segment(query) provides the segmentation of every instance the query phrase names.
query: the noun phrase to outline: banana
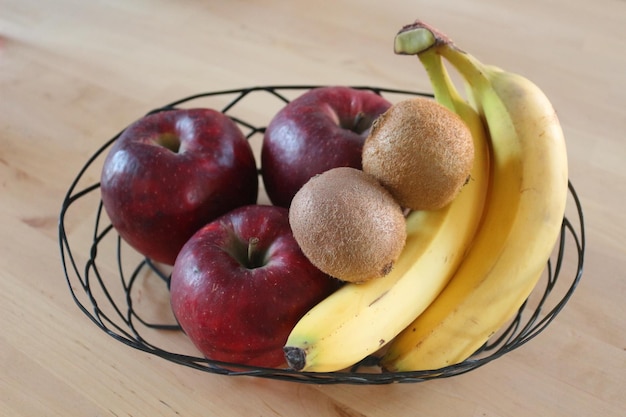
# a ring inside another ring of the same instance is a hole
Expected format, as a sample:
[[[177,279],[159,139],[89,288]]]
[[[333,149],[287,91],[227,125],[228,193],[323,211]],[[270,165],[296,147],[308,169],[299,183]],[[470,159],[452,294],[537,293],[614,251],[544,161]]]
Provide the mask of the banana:
[[[490,141],[492,169],[489,194],[482,223],[470,250],[447,286],[426,310],[390,343],[380,363],[384,370],[392,371],[435,370],[461,362],[469,357],[514,315],[535,286],[545,267],[559,234],[566,204],[568,176],[567,156],[563,132],[553,107],[543,92],[526,78],[479,62],[475,57],[459,49],[444,35],[419,21],[402,29],[396,37],[396,52],[421,56],[440,54],[459,71],[469,87],[471,100],[484,120]]]
[[[347,284],[324,300],[307,313],[296,325],[289,336],[284,349],[288,365],[295,370],[318,372],[329,372],[347,368],[376,352],[399,333],[432,302],[445,286],[468,249],[480,222],[488,188],[489,160],[486,132],[479,116],[470,106],[463,102],[447,77],[443,77],[440,87],[435,89],[436,100],[459,114],[471,130],[474,144],[474,163],[469,180],[460,193],[447,207],[432,211],[414,211],[407,216],[407,240],[402,253],[393,270],[386,276],[361,284]]]

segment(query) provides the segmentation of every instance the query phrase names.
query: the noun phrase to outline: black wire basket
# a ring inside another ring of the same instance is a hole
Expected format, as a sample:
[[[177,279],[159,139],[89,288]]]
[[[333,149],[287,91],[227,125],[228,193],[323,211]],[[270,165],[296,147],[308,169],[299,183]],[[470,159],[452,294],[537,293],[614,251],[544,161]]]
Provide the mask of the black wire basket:
[[[99,189],[100,170],[107,150],[122,132],[108,141],[90,157],[70,186],[62,205],[59,221],[59,240],[62,265],[72,297],[82,312],[110,337],[131,347],[184,366],[211,373],[233,376],[248,376],[315,384],[368,384],[413,383],[450,377],[472,371],[523,345],[544,330],[568,302],[582,276],[585,242],[583,211],[574,187],[569,183],[569,200],[559,239],[541,280],[514,318],[471,357],[461,363],[436,370],[392,373],[382,371],[378,366],[378,357],[372,355],[346,371],[321,373],[257,367],[214,361],[201,357],[176,323],[169,305],[169,271],[167,266],[157,264],[137,253],[122,240],[111,225],[103,209]],[[292,99],[317,85],[257,87],[204,93],[183,98],[148,113],[187,107],[207,107],[219,109],[239,125],[250,140],[261,140],[269,118]],[[393,102],[411,96],[433,96],[424,93],[373,87],[354,87],[372,91]],[[77,246],[74,241],[91,242],[89,247]]]

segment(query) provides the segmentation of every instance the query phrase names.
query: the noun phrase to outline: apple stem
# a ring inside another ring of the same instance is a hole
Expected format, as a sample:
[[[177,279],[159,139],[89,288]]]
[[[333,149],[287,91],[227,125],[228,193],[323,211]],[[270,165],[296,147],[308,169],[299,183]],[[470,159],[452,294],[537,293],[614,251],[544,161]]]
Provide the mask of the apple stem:
[[[249,265],[252,266],[256,265],[256,261],[255,257],[257,245],[258,245],[259,239],[258,237],[251,237],[248,241],[247,257]]]
[[[360,133],[366,129],[361,129],[360,123],[364,120],[365,116],[366,115],[362,112],[358,112],[355,117],[353,124],[353,130],[358,133]]]

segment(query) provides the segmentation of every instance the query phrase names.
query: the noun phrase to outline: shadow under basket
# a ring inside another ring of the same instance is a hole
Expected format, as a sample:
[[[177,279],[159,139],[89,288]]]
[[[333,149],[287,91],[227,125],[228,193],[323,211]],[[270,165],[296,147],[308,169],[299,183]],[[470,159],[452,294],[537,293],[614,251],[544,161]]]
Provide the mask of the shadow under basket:
[[[122,132],[108,141],[91,156],[70,186],[62,205],[59,221],[59,240],[62,265],[72,297],[80,309],[91,321],[112,338],[129,346],[175,363],[210,373],[234,376],[248,376],[315,384],[368,384],[413,383],[454,376],[474,370],[525,344],[545,329],[559,313],[571,297],[582,275],[585,246],[583,211],[574,187],[570,182],[568,203],[559,238],[541,279],[515,317],[473,355],[461,363],[436,370],[392,373],[380,370],[377,356],[369,356],[348,371],[322,373],[302,372],[286,369],[263,368],[214,361],[201,357],[176,323],[169,304],[169,268],[154,263],[138,254],[121,239],[109,222],[100,199],[99,184],[100,172],[107,150]],[[203,93],[184,98],[149,112],[167,111],[176,108],[203,107],[219,109],[237,123],[250,140],[261,140],[267,123],[278,110],[292,99],[317,86],[304,85],[300,86],[268,86]],[[393,102],[413,96],[433,97],[429,94],[373,87],[354,87],[372,91]]]

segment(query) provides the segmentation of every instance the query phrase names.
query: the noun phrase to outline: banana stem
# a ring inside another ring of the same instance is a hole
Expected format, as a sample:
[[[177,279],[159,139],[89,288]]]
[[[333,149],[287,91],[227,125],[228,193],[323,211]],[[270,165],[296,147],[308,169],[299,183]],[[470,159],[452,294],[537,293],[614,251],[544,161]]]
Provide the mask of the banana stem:
[[[434,92],[435,98],[438,102],[454,112],[458,112],[457,103],[462,100],[453,84],[438,52],[434,47],[418,54],[418,57],[422,63],[430,79]]]
[[[445,44],[440,47],[440,54],[455,67],[463,76],[473,90],[482,90],[488,87],[490,83],[487,68],[472,56],[462,51],[450,44]]]
[[[458,48],[450,38],[433,27],[419,20],[413,23],[405,26],[398,32],[395,38],[394,49],[396,54],[415,55],[419,55],[421,60],[425,59],[436,68],[439,65],[431,54],[437,54],[442,56],[454,66],[471,86],[473,90],[481,90],[489,84],[488,75],[488,68],[469,54]],[[429,77],[433,73],[437,73],[438,69],[434,71],[429,71]]]
[[[394,51],[398,54],[415,55],[427,50],[442,43],[452,43],[448,37],[431,26],[417,19],[414,23],[404,26],[397,34],[395,38]]]
[[[444,67],[441,55],[441,50],[449,47],[453,44],[449,38],[430,26],[420,21],[415,22],[402,28],[396,37],[395,48],[396,53],[405,54],[417,55],[424,67],[430,79],[434,92],[435,98],[438,102],[457,114],[460,110],[458,107],[463,100],[454,85],[445,66]]]

